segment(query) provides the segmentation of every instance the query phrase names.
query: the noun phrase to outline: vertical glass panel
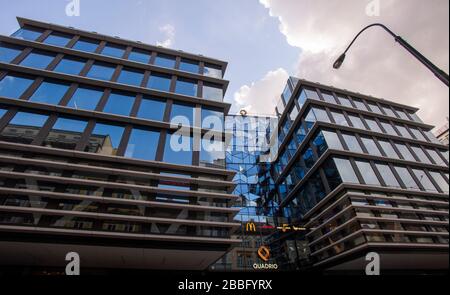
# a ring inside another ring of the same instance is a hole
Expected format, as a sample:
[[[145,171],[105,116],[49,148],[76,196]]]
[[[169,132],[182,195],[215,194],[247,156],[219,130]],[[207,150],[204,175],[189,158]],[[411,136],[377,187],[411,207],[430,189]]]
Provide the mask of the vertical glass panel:
[[[336,104],[336,101],[332,93],[328,92],[322,91],[322,96],[326,102],[334,104]]]
[[[342,182],[342,180],[340,176],[337,168],[334,161],[332,159],[328,159],[324,164],[323,167],[329,186],[332,191],[338,187]]]
[[[152,131],[140,129],[133,129],[126,150],[125,157],[129,158],[133,158],[153,161],[156,157],[156,153],[159,141],[159,132]]]
[[[305,88],[304,90],[307,98],[310,99],[317,100],[321,100],[316,90]]]
[[[442,158],[438,153],[437,151],[433,149],[429,149],[427,148],[426,150],[427,152],[432,158],[437,165],[446,165],[445,161]]]
[[[404,167],[396,166],[395,168],[401,179],[405,185],[407,189],[420,190],[417,184],[414,180],[410,173],[409,173],[408,169]]]
[[[353,98],[353,101],[356,106],[357,109],[365,111],[369,111],[368,110],[366,106],[362,100],[358,98]]]
[[[34,81],[34,80],[20,76],[14,75],[6,75],[0,82],[0,96],[1,96],[9,98],[19,99],[22,94],[29,88]]]
[[[43,42],[44,43],[51,45],[63,47],[65,47],[69,42],[72,38],[73,37],[65,34],[55,33],[53,33],[47,37]]]
[[[289,117],[292,123],[296,120],[299,113],[298,109],[297,108],[296,104],[293,104],[289,113]]]
[[[380,140],[378,141],[382,148],[386,154],[388,158],[400,159],[397,153],[390,142],[382,140]]]
[[[123,68],[117,81],[118,82],[124,84],[132,85],[140,87],[142,83],[144,76],[144,72],[127,68]]]
[[[150,78],[147,86],[148,88],[162,91],[169,92],[171,83],[171,77],[168,75],[156,74],[152,74]]]
[[[443,192],[448,194],[449,192],[449,184],[441,174],[437,172],[434,172],[430,171],[430,174],[436,182]]]
[[[356,137],[353,135],[345,133],[343,133],[343,136],[346,143],[349,149],[349,151],[357,153],[363,153],[363,151]]]
[[[223,78],[223,75],[222,68],[219,66],[209,64],[205,64],[204,71],[204,75],[209,77],[221,79]]]
[[[343,147],[340,140],[338,136],[335,132],[323,130],[322,132],[328,145],[330,149],[343,150]]]
[[[312,168],[314,166],[315,162],[314,153],[312,149],[310,148],[304,152],[303,157],[305,164],[305,165],[308,170]]]
[[[18,112],[5,128],[3,130],[0,136],[0,140],[4,141],[11,142],[26,144],[31,144],[32,142],[38,134],[40,130],[44,125],[48,118],[48,116],[32,113],[22,112]]]
[[[124,46],[116,45],[108,43],[103,50],[101,54],[104,55],[118,58],[122,58],[125,52],[125,48]]]
[[[347,183],[351,183],[358,184],[360,183],[357,177],[349,160],[340,158],[334,158],[334,161],[341,177],[343,182]]]
[[[417,140],[426,141],[427,141],[423,134],[422,133],[418,128],[413,127],[409,127],[410,130],[416,138]]]
[[[305,103],[307,98],[306,95],[305,91],[303,90],[302,90],[297,98],[298,104],[300,108],[301,109]]]
[[[376,103],[372,102],[367,102],[369,107],[370,108],[372,112],[382,115],[383,114],[380,108]]]
[[[200,73],[199,72],[199,65],[197,61],[190,60],[186,59],[181,59],[180,66],[179,70],[196,74]]]
[[[175,59],[174,57],[162,54],[158,54],[155,60],[155,63],[153,63],[157,66],[168,68],[174,68],[175,66]]]
[[[72,48],[76,50],[77,50],[94,53],[97,49],[99,45],[99,42],[95,40],[84,38],[80,38],[75,44]]]
[[[197,89],[198,89],[197,85],[197,81],[188,79],[180,78],[178,78],[176,84],[175,93],[190,96],[197,96]]]
[[[54,59],[55,58],[55,54],[49,53],[42,51],[37,50],[33,50],[20,64],[20,65],[32,68],[42,69],[46,69],[49,65]]]
[[[416,160],[409,150],[406,145],[398,143],[396,143],[396,146],[405,160],[410,161],[416,161]]]
[[[64,57],[59,63],[56,67],[54,71],[57,72],[73,75],[79,75],[86,63],[86,60],[73,57]]]
[[[441,144],[442,144],[437,138],[431,131],[428,131],[424,134],[426,134],[426,136],[429,140],[430,141],[434,143]]]
[[[137,117],[145,119],[153,120],[158,121],[163,121],[166,105],[167,104],[163,101],[155,98],[145,97],[144,97],[141,102],[137,116]]]
[[[337,124],[343,126],[349,126],[348,122],[345,117],[343,113],[339,111],[331,111],[332,115],[336,123]]]
[[[411,113],[413,112],[409,113],[410,117],[414,120],[413,121],[420,123],[424,123],[423,122],[420,118],[416,113]]]
[[[420,162],[428,164],[432,164],[431,162],[423,150],[418,146],[413,146],[412,144],[411,148],[418,158],[419,158]]]
[[[365,161],[356,161],[356,164],[364,180],[367,185],[372,185],[379,186],[381,185],[378,179],[369,162]]]
[[[224,114],[223,111],[210,109],[205,107],[202,107],[202,128],[204,129],[208,129],[218,131],[223,131]]]
[[[363,122],[359,116],[351,114],[349,114],[349,116],[350,120],[355,128],[366,130],[366,128]]]
[[[93,64],[87,75],[87,77],[95,79],[110,81],[114,72],[116,68],[111,64],[105,63],[97,62]]]
[[[187,135],[173,134],[168,134],[165,145],[163,162],[182,165],[192,165],[193,155],[193,142],[192,137]]]
[[[124,131],[124,127],[106,124],[97,123],[89,139],[89,143],[86,151],[99,154],[106,155],[117,155],[117,153],[121,140]]]
[[[151,53],[146,51],[135,48],[130,52],[130,54],[128,58],[130,60],[147,64],[150,62],[151,54]]]
[[[109,96],[108,101],[103,111],[103,112],[108,113],[125,116],[129,116],[134,103],[135,98],[136,97],[131,94],[127,94],[118,92],[114,92]]]
[[[371,131],[376,132],[382,133],[382,131],[378,124],[375,120],[371,119],[367,118],[369,117],[364,117],[365,120],[369,127]]]
[[[65,118],[59,118],[56,122],[43,144],[44,146],[62,149],[67,149],[71,150],[75,149],[87,125],[86,121],[77,120]]]
[[[22,52],[23,48],[15,45],[9,44],[2,42],[0,42],[0,61],[2,62],[9,63],[12,61]]]
[[[397,129],[403,137],[412,139],[412,137],[408,131],[404,126],[396,124],[396,127]]]
[[[397,108],[394,108],[395,112],[400,118],[404,120],[408,120],[408,121],[410,120],[406,113],[404,111]]]
[[[371,138],[365,137],[361,137],[361,139],[369,154],[372,155],[378,156],[382,156],[382,155],[374,140]]]
[[[316,148],[317,153],[319,158],[325,153],[328,148],[328,146],[324,136],[322,132],[319,132],[315,139],[313,140],[313,144]],[[295,146],[292,149],[294,153],[296,151],[296,147]]]
[[[276,106],[279,116],[280,118],[283,113],[285,109],[284,101],[280,98],[278,101],[277,108]]]
[[[283,99],[286,105],[288,104],[290,99],[292,95],[292,93],[289,83],[286,84],[288,85],[286,85],[282,95],[282,99]]]
[[[171,121],[171,122],[175,122],[173,120],[177,117],[183,117],[181,118],[177,118],[177,122],[188,121],[191,127],[192,126],[194,125],[194,117],[195,107],[191,105],[181,104],[174,103],[172,107],[171,116],[170,115]]]
[[[387,116],[388,116],[392,117],[397,118],[397,117],[393,111],[390,106],[384,105],[382,105],[382,107]]]
[[[224,144],[222,141],[216,140],[213,138],[209,139],[203,138],[202,143],[200,154],[200,166],[214,168],[221,168],[225,167],[225,153]]]
[[[396,132],[391,123],[383,120],[380,120],[381,123],[384,129],[385,131],[386,129],[386,133],[390,135],[398,136],[400,135]]]
[[[447,151],[441,151],[442,156],[447,160],[448,163],[449,161],[449,150],[445,150]]]
[[[6,115],[7,110],[2,108],[0,108],[0,120],[4,115],[5,113]]]
[[[330,123],[331,122],[327,113],[326,110],[322,108],[314,107],[313,110],[315,116],[318,122],[319,121],[326,122]]]
[[[28,27],[24,27],[15,32],[12,36],[13,37],[20,39],[32,41],[36,41],[35,40],[42,35],[43,31],[42,29]]]
[[[212,84],[208,83],[205,82],[203,88],[203,98],[209,100],[218,101],[222,101],[224,93],[223,92],[223,88],[219,85]]]
[[[413,172],[419,181],[419,183],[423,186],[426,191],[433,192],[437,192],[437,190],[425,172],[425,171],[418,169],[413,169]]]
[[[29,100],[33,102],[44,103],[49,104],[58,105],[61,100],[68,90],[70,86],[69,84],[61,83],[57,81],[49,80],[44,81],[34,93]]]
[[[353,106],[349,98],[342,95],[338,95],[338,98],[341,104],[342,105],[348,107],[353,108]]]
[[[400,188],[400,185],[397,180],[391,169],[388,165],[380,163],[376,163],[376,166],[379,172],[382,176],[384,180],[384,181],[388,187]]]
[[[91,111],[95,110],[100,100],[104,93],[102,89],[83,86],[77,89],[69,102],[67,106],[76,109],[91,110]]]

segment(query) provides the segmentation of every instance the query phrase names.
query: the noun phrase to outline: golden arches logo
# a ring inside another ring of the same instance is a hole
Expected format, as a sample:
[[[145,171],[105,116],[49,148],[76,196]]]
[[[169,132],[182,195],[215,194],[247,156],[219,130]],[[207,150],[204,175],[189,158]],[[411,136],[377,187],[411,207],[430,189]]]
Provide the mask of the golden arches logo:
[[[246,226],[246,231],[249,232],[256,232],[256,227],[255,223],[247,223]]]
[[[258,250],[258,255],[262,260],[266,262],[269,261],[270,257],[270,249],[266,246],[261,246]]]

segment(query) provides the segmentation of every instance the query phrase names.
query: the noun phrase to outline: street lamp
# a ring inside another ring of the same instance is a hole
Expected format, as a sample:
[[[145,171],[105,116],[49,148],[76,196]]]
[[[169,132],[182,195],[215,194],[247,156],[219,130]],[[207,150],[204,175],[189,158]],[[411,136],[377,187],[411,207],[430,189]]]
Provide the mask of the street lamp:
[[[416,58],[431,71],[432,71],[435,76],[448,86],[449,86],[449,75],[447,74],[436,66],[412,46],[401,37],[392,32],[389,28],[384,25],[379,23],[375,23],[368,26],[359,32],[350,44],[342,55],[334,62],[333,67],[338,70],[342,65],[346,58],[346,54],[351,47],[355,42],[356,40],[363,32],[372,27],[378,26],[382,28],[386,31],[392,36],[394,37],[395,41],[399,43],[403,47]]]

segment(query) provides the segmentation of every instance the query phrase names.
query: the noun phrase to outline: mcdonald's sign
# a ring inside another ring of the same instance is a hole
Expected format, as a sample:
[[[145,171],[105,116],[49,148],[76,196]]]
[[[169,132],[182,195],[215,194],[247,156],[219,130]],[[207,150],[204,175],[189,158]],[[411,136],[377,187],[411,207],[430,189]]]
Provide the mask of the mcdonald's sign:
[[[249,232],[256,232],[256,224],[252,222],[250,222],[246,224],[246,231]]]

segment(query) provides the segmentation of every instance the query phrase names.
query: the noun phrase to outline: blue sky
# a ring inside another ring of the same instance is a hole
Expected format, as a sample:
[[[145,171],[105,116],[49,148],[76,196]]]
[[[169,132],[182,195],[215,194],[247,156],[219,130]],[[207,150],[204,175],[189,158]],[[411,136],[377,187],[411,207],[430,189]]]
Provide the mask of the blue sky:
[[[0,33],[7,36],[19,28],[15,16],[20,16],[106,34],[151,44],[164,41],[167,37],[159,28],[170,24],[175,30],[173,48],[204,55],[228,61],[229,65],[225,78],[231,81],[225,100],[232,103],[234,94],[242,85],[248,85],[263,78],[268,72],[280,68],[293,72],[300,50],[287,44],[286,37],[280,32],[278,20],[269,16],[269,11],[256,0],[190,0],[80,0],[81,8],[80,17],[68,17],[64,10],[70,0],[0,0],[8,4],[1,5],[8,8],[0,11]]]

